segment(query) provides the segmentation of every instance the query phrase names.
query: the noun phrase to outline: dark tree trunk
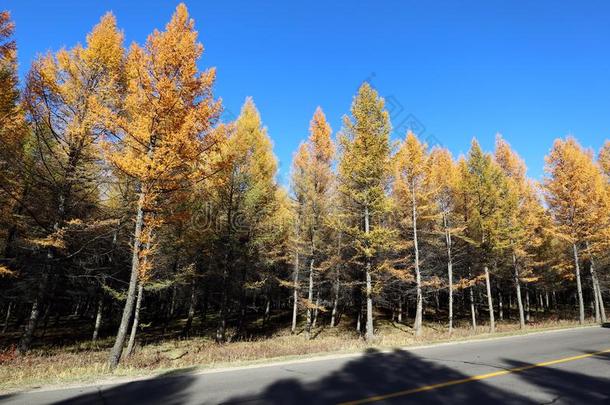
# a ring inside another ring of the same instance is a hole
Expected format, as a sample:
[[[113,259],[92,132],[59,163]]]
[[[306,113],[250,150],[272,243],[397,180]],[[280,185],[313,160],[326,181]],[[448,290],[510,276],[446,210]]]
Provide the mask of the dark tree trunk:
[[[197,305],[197,292],[195,280],[192,280],[191,285],[191,289],[190,302],[188,311],[187,315],[187,319],[182,333],[184,337],[189,337],[192,326],[193,320],[195,314],[195,310]]]
[[[135,345],[135,339],[139,325],[140,313],[141,305],[143,298],[143,294],[144,292],[142,283],[138,283],[138,291],[132,326],[129,340],[128,345],[126,351],[126,356],[131,356],[133,353]]]
[[[29,317],[26,324],[25,328],[18,347],[19,354],[25,354],[30,348],[35,330],[39,320],[41,307],[45,298],[49,275],[45,269],[39,286],[37,295],[32,305]]]
[[[11,301],[10,301],[7,308],[4,324],[2,331],[3,334],[6,333],[11,315],[11,313],[14,303]]]
[[[140,192],[134,232],[132,262],[129,285],[120,323],[115,342],[109,357],[109,365],[111,369],[115,369],[120,360],[125,342],[130,321],[132,317],[134,304],[136,299],[136,290],[138,282],[139,264],[139,257],[142,246],[141,243],[141,236],[144,219],[143,205],[145,196],[143,192]]]

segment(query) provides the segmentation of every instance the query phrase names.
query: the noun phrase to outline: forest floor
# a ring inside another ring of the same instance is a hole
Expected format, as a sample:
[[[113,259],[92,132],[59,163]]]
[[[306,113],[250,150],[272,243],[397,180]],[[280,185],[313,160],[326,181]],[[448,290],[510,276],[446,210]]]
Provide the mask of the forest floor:
[[[376,322],[376,339],[372,342],[367,342],[353,329],[353,323],[346,318],[336,327],[321,326],[312,333],[312,339],[307,339],[302,326],[293,336],[287,328],[270,328],[267,323],[264,336],[253,334],[246,339],[220,344],[215,343],[210,332],[188,338],[180,338],[180,325],[175,325],[176,334],[145,329],[139,336],[140,343],[131,357],[123,359],[120,366],[113,372],[109,372],[106,361],[114,339],[111,334],[95,343],[89,341],[71,342],[60,337],[65,336],[65,328],[48,329],[42,342],[25,356],[19,356],[10,340],[0,341],[0,381],[0,392],[10,392],[58,385],[90,383],[127,377],[155,375],[173,370],[177,373],[212,368],[240,366],[300,358],[332,353],[352,353],[375,347],[380,349],[412,346],[473,339],[489,338],[554,329],[577,327],[579,322],[572,320],[560,320],[552,316],[539,316],[536,321],[530,322],[525,331],[520,331],[517,323],[511,320],[497,322],[496,333],[490,335],[488,325],[482,324],[474,332],[466,320],[459,320],[451,336],[443,323],[425,323],[421,336],[416,337],[409,324],[380,319]],[[87,329],[88,323],[81,326]],[[13,340],[19,335],[15,332]],[[70,336],[79,336],[76,332]]]

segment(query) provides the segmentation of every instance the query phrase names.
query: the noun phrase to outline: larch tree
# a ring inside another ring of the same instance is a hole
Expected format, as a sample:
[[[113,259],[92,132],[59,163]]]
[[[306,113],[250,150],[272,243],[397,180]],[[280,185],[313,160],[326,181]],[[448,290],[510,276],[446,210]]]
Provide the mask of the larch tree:
[[[506,200],[507,189],[505,175],[489,154],[484,153],[477,141],[473,140],[468,156],[466,177],[464,185],[469,196],[470,205],[468,211],[467,236],[477,247],[479,265],[483,268],[483,274],[485,282],[491,333],[495,332],[495,320],[489,268],[497,269],[497,252],[504,247],[506,230],[503,226],[503,204]]]
[[[242,139],[246,148],[247,169],[246,174],[247,186],[244,193],[244,199],[241,213],[243,220],[241,226],[247,233],[246,251],[241,268],[239,287],[239,306],[240,310],[238,326],[238,333],[244,332],[246,320],[246,294],[248,290],[252,290],[256,293],[255,285],[269,286],[274,265],[281,258],[274,254],[270,246],[271,241],[276,241],[275,236],[284,228],[283,224],[275,223],[286,216],[277,215],[279,208],[285,206],[277,199],[284,197],[280,191],[276,180],[278,164],[277,159],[273,151],[273,143],[252,99],[248,98],[236,123],[237,136]],[[248,274],[249,269],[255,270],[253,274]]]
[[[37,222],[42,225],[38,231],[32,234],[32,240],[46,252],[46,257],[36,282],[38,291],[33,299],[31,312],[19,348],[22,353],[28,351],[40,314],[40,310],[48,294],[49,279],[55,277],[57,258],[65,244],[63,237],[67,221],[87,220],[96,202],[100,174],[98,144],[103,130],[98,123],[97,118],[100,111],[114,107],[121,91],[121,73],[123,62],[123,34],[117,30],[115,17],[107,13],[87,37],[86,46],[78,45],[69,50],[63,49],[53,55],[49,53],[35,61],[27,77],[24,99],[24,107],[32,128],[33,136],[30,147],[35,158],[24,160],[23,173],[34,180],[33,194],[45,191],[51,208],[46,212],[44,223],[38,217]]]
[[[331,138],[331,129],[321,108],[317,107],[310,124],[310,135],[308,141],[302,144],[294,158],[292,182],[296,201],[301,205],[298,209],[300,234],[308,248],[309,264],[309,269],[307,302],[307,321],[306,332],[310,337],[316,306],[314,302],[314,284],[317,276],[315,274],[316,266],[320,266],[328,238],[329,230],[326,221],[330,213],[332,198],[331,194],[334,180],[334,176],[332,168],[335,148]]]
[[[12,37],[14,30],[14,25],[7,10],[0,13],[0,242],[0,265],[4,271],[0,270],[0,274],[8,274],[12,273],[8,266],[13,253],[11,248],[17,232],[18,223],[17,218],[24,210],[19,203],[23,194],[24,182],[19,180],[18,162],[23,161],[25,153],[24,149],[27,138],[27,132],[22,110],[19,105],[19,95],[17,69],[16,44]]]
[[[226,140],[219,147],[219,159],[225,161],[217,175],[210,179],[214,207],[213,212],[220,218],[216,240],[217,247],[222,256],[219,260],[221,271],[221,295],[216,340],[223,343],[226,339],[227,321],[232,288],[237,285],[239,293],[239,327],[244,327],[246,290],[249,285],[249,279],[255,280],[259,272],[253,272],[255,265],[264,266],[255,270],[268,270],[269,265],[265,265],[258,259],[265,256],[265,247],[274,234],[273,222],[275,210],[279,206],[276,181],[277,161],[272,149],[272,143],[262,122],[260,114],[251,98],[247,98],[236,121],[228,129]]]
[[[193,20],[189,16],[185,4],[179,4],[164,32],[154,31],[148,38],[144,47],[132,44],[126,60],[126,88],[123,107],[119,110],[106,109],[100,117],[110,135],[105,145],[106,157],[119,172],[135,181],[137,185],[137,203],[133,241],[131,270],[128,290],[115,342],[109,357],[110,368],[116,367],[120,360],[130,321],[133,315],[138,284],[148,280],[151,263],[147,258],[153,246],[155,230],[162,222],[163,207],[170,203],[173,195],[199,181],[208,174],[199,169],[209,167],[201,162],[214,143],[210,135],[212,127],[220,112],[220,103],[213,99],[212,88],[215,78],[215,70],[199,71],[197,63],[203,52],[203,46],[198,42]]]
[[[448,330],[451,335],[453,328],[453,302],[454,298],[453,267],[454,262],[453,241],[455,234],[461,230],[457,226],[457,219],[455,214],[456,208],[456,192],[458,185],[458,170],[449,150],[442,148],[433,148],[430,154],[429,159],[430,171],[428,179],[429,187],[431,191],[431,197],[436,207],[436,212],[440,213],[441,225],[446,249],[448,290]]]
[[[602,170],[608,181],[610,181],[610,141],[606,141],[600,150],[598,156],[597,160]]]
[[[541,245],[543,241],[541,234],[544,211],[538,197],[535,185],[527,178],[525,163],[499,134],[496,138],[496,145],[494,158],[503,171],[507,179],[507,191],[503,205],[504,209],[502,216],[504,226],[508,231],[508,248],[513,269],[513,275],[519,315],[519,322],[521,329],[525,328],[525,318],[521,287],[521,281],[534,259],[535,249]]]
[[[595,269],[596,259],[606,256],[610,250],[610,244],[607,232],[610,228],[604,224],[598,224],[597,231],[587,250],[589,254],[591,275],[596,285],[598,299],[597,304],[599,308],[601,322],[607,322],[601,284],[600,276]],[[606,184],[606,193],[607,199],[610,199],[610,141],[606,141],[600,151],[598,157],[597,162],[604,176]],[[610,201],[607,201],[605,220],[610,222]],[[606,279],[607,281],[607,272]]]
[[[364,268],[366,309],[366,339],[370,340],[374,337],[373,320],[373,274],[381,268],[380,253],[390,236],[390,231],[383,219],[389,211],[388,184],[390,171],[390,139],[391,126],[389,114],[384,108],[384,101],[368,83],[363,83],[353,100],[351,108],[351,117],[344,117],[344,127],[339,137],[340,151],[338,170],[338,187],[343,199],[342,214],[345,218],[345,229],[341,230],[353,239],[352,247],[355,255]]]
[[[418,237],[418,229],[420,217],[431,215],[431,194],[428,181],[429,173],[429,158],[426,144],[419,141],[415,134],[409,131],[405,139],[401,144],[394,158],[394,176],[393,191],[400,220],[399,221],[402,228],[406,227],[411,238],[413,254],[413,269],[415,273],[416,295],[416,312],[413,326],[416,336],[420,336],[422,331],[423,305],[422,280],[420,265],[420,241]]]
[[[547,203],[556,227],[556,235],[569,243],[572,252],[579,308],[579,323],[584,323],[585,312],[584,308],[582,284],[581,280],[580,257],[581,252],[594,237],[599,224],[607,224],[607,191],[603,176],[599,166],[594,163],[592,153],[584,150],[573,137],[569,137],[564,140],[560,139],[556,140],[550,152],[546,157],[544,188]],[[599,298],[598,294],[594,294],[596,302]]]

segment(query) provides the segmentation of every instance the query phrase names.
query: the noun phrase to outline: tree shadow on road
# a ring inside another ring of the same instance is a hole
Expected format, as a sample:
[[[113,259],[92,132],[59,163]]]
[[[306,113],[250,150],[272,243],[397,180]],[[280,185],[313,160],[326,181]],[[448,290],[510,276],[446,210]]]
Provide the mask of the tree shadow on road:
[[[605,373],[609,378],[605,378],[588,374],[588,371],[595,372],[595,367],[587,366],[585,372],[579,372],[566,369],[563,365],[557,365],[550,367],[535,367],[520,373],[515,374],[522,380],[553,397],[552,403],[587,404],[610,404],[610,363],[607,364],[610,359],[610,353],[591,356],[589,359],[606,363],[601,366],[605,368]],[[513,368],[527,367],[534,365],[530,363],[511,360],[503,360]],[[595,354],[592,352],[582,352],[588,354]]]
[[[370,349],[364,356],[349,361],[339,370],[333,372],[315,382],[303,383],[295,379],[285,379],[274,383],[263,389],[261,393],[240,397],[235,397],[223,403],[237,404],[241,403],[256,404],[335,404],[347,401],[358,400],[385,395],[437,383],[468,378],[468,376],[448,367],[424,359],[412,353],[401,350],[385,353]],[[450,387],[383,399],[382,403],[391,403],[402,404],[407,403],[488,404],[492,403],[513,404],[525,404],[533,402],[518,394],[492,387],[480,381],[472,381]]]
[[[105,387],[101,387],[97,391],[78,396],[54,403],[54,405],[79,405],[94,404],[98,403],[103,404],[132,404],[136,403],[147,404],[158,404],[175,405],[189,403],[189,394],[187,390],[195,380],[196,376],[189,374],[189,370],[185,369],[179,374],[174,371],[167,372],[151,379],[130,382],[116,386]]]
[[[182,374],[176,374],[176,371],[171,371],[150,379],[134,381],[118,385],[93,386],[76,389],[74,395],[66,399],[54,400],[54,395],[52,391],[17,394],[0,397],[0,402],[8,401],[20,404],[35,403],[61,405],[118,404],[155,404],[174,405],[192,403],[188,389],[197,377],[191,373],[194,369],[182,369]]]
[[[397,350],[386,352],[370,349],[363,355],[355,358],[337,359],[332,371],[326,371],[324,362],[303,363],[298,370],[288,370],[289,366],[266,370],[263,366],[256,374],[271,376],[275,373],[298,372],[299,378],[283,378],[261,388],[252,383],[252,372],[247,370],[235,371],[226,375],[227,380],[219,387],[202,375],[168,373],[152,379],[131,382],[98,390],[94,387],[54,404],[131,404],[135,403],[176,405],[181,404],[224,403],[239,404],[333,404],[376,397],[380,402],[397,404],[420,403],[465,404],[469,405],[498,403],[505,404],[562,403],[610,403],[610,378],[599,377],[599,364],[585,367],[584,372],[570,371],[558,365],[550,367],[535,367],[524,371],[485,380],[459,381],[467,379],[472,375],[491,372],[489,365],[467,362],[468,375],[436,360],[421,357],[412,352]],[[495,371],[533,366],[526,362],[504,359]],[[408,393],[404,391],[456,380],[460,383],[414,393]],[[588,361],[603,362],[605,368],[610,358],[610,354],[591,356]],[[252,390],[251,394],[229,397],[224,392],[237,392],[241,389]]]

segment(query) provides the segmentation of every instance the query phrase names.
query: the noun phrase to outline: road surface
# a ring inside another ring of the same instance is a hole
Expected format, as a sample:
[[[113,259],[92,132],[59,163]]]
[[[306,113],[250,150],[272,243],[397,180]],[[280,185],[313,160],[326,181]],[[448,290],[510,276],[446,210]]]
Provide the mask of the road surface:
[[[115,384],[22,393],[0,397],[2,404],[199,404],[308,404],[421,403],[470,404],[610,404],[610,328],[576,329],[489,340],[443,345],[425,348],[382,352],[372,349],[362,354],[223,371],[160,376],[156,378]]]

